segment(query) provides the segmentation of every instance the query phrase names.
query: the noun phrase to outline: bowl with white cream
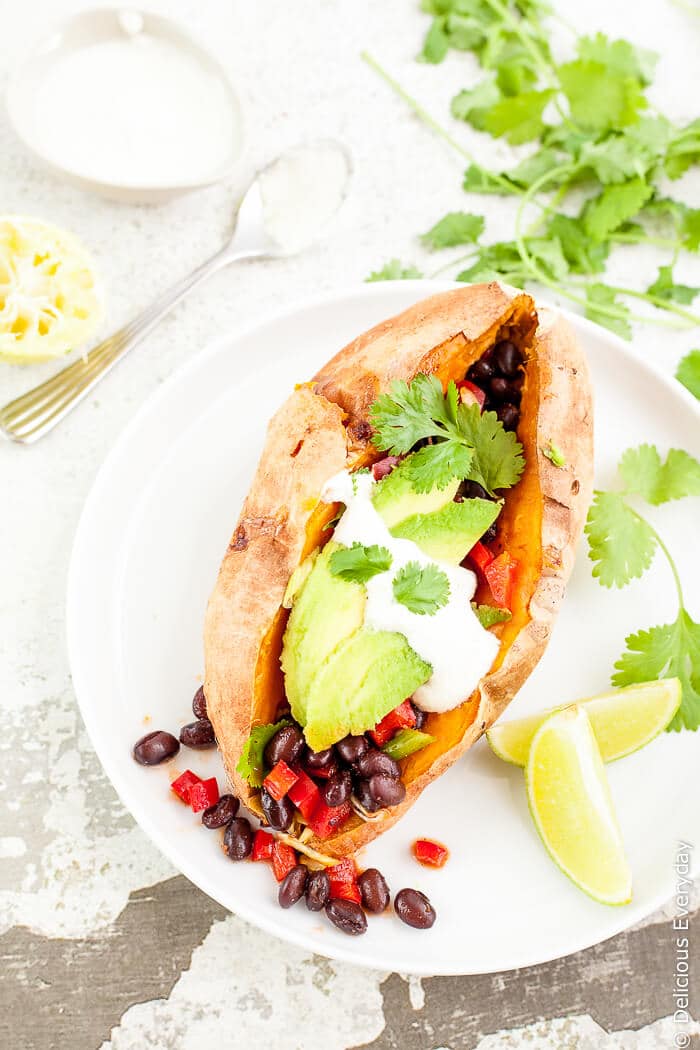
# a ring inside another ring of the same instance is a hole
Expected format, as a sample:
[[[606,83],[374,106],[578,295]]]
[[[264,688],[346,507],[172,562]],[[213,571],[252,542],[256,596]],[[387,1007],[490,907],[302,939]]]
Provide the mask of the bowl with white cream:
[[[161,16],[130,9],[86,10],[57,26],[21,61],[10,76],[6,98],[8,114],[18,136],[40,161],[73,184],[127,202],[157,203],[215,183],[229,176],[241,161],[245,140],[240,102],[222,65],[181,26]]]

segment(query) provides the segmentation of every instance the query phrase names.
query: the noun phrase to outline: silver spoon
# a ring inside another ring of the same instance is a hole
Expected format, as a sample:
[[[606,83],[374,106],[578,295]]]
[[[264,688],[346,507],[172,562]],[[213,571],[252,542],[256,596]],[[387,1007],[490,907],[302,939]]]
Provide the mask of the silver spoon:
[[[99,344],[84,357],[60,371],[50,379],[10,402],[0,409],[0,432],[13,441],[25,444],[33,443],[54,428],[128,352],[144,339],[167,312],[208,276],[231,263],[243,260],[283,258],[302,250],[318,238],[346,196],[351,170],[349,155],[340,144],[325,139],[323,142],[299,147],[281,155],[258,173],[246,192],[239,207],[232,236],[222,249],[179,282],[159,296],[151,305],[129,323]],[[305,152],[319,149],[337,152],[336,166],[344,164],[343,187],[336,200],[319,198],[305,242],[297,237],[292,249],[275,239],[265,208],[263,189],[267,176],[275,171],[276,166],[293,163]]]

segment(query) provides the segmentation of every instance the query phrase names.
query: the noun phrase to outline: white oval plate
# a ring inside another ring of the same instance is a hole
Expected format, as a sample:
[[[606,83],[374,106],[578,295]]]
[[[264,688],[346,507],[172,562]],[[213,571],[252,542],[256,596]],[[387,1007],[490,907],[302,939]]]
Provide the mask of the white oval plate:
[[[370,919],[368,934],[353,940],[304,907],[280,911],[275,880],[265,864],[232,864],[220,849],[219,834],[208,831],[168,790],[173,764],[146,770],[132,761],[131,746],[149,728],[176,729],[192,717],[189,704],[203,672],[201,633],[206,601],[254,470],[269,417],[292,388],[359,332],[449,284],[399,282],[363,286],[310,302],[224,338],[172,377],[143,406],[103,465],[84,510],[76,538],[69,577],[67,618],[71,669],[84,720],[101,761],[124,802],[153,841],[188,878],[224,906],[266,930],[315,952],[371,967],[420,974],[462,974],[505,970],[542,962],[590,946],[638,922],[672,896],[677,841],[700,842],[700,733],[664,734],[645,749],[607,768],[634,877],[634,902],[618,909],[599,905],[580,893],[549,860],[528,814],[522,772],[497,760],[483,741],[426,791],[402,822],[366,850],[361,861],[384,871],[393,891],[412,885],[427,892],[439,915],[431,932],[415,932],[390,915]],[[583,548],[548,651],[507,714],[520,714],[604,690],[628,632],[676,617],[669,569],[658,557],[647,576],[621,592],[606,592],[594,580]],[[700,454],[698,406],[682,388],[635,356],[631,348],[605,330],[572,315],[590,362],[596,397],[596,479],[599,487],[613,484],[616,462],[624,448],[647,441]],[[688,598],[696,601],[700,580],[692,506],[675,503],[652,514],[683,570]],[[451,858],[441,871],[424,870],[410,857],[409,846],[418,836],[433,836],[449,845]],[[223,781],[218,755],[182,750],[174,764]]]

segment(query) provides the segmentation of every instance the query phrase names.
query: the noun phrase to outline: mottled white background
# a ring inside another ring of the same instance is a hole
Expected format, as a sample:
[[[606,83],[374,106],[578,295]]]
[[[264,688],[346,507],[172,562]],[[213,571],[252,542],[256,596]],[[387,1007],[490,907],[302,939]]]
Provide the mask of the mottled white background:
[[[164,321],[154,335],[53,435],[32,449],[0,445],[0,710],[0,930],[26,926],[37,937],[94,944],[110,935],[131,894],[175,874],[124,812],[99,767],[77,712],[65,655],[64,589],[71,542],[82,504],[100,463],[127,421],[164,378],[223,331],[307,295],[355,282],[394,255],[432,271],[444,260],[427,256],[414,238],[448,210],[465,206],[486,213],[488,237],[510,236],[514,206],[497,198],[465,198],[459,186],[463,161],[419,124],[358,57],[368,48],[442,120],[452,94],[480,76],[471,58],[452,54],[439,70],[414,62],[427,21],[415,0],[271,0],[267,2],[154,0],[148,8],[178,17],[201,37],[226,65],[244,101],[249,131],[249,160],[236,181],[157,208],[111,204],[68,187],[39,169],[16,141],[0,114],[0,212],[33,214],[75,231],[94,254],[106,286],[108,311],[102,334],[124,322],[163,288],[217,248],[228,228],[238,192],[256,166],[300,138],[330,134],[348,143],[356,163],[352,194],[328,241],[297,260],[240,267],[216,275]],[[128,1007],[111,1034],[91,1027],[89,986],[76,1024],[81,1046],[184,1048],[259,1046],[273,1034],[279,1049],[318,1046],[318,1019],[325,1017],[323,1045],[340,1050],[380,1038],[388,1029],[381,975],[309,957],[230,918],[217,918],[191,945],[193,955],[167,998],[142,1003],[137,981]],[[681,123],[698,115],[700,20],[667,0],[622,3],[562,1],[556,5],[580,30],[624,34],[662,54],[653,100]],[[597,1003],[585,1000],[569,1019],[558,1019],[549,994],[548,1020],[524,1025],[517,1004],[496,998],[483,1030],[495,1033],[466,1043],[456,1006],[452,1046],[497,1050],[507,1047],[653,1048],[671,1046],[672,1021],[660,1018],[637,1032],[606,1034],[594,1018]],[[50,21],[84,6],[69,0],[1,0],[0,89],[12,61]],[[418,1045],[435,1046],[432,1034],[450,1012],[457,985],[441,985],[432,1004],[419,981],[411,981],[408,1002],[422,1020]],[[676,333],[649,327],[635,335],[638,351],[671,370],[683,352],[700,342],[697,332]],[[613,274],[622,284],[651,281],[661,257],[651,250],[630,248],[617,254]],[[0,364],[0,400],[4,401],[53,372],[52,365],[23,370]],[[465,126],[455,132],[487,164],[510,163],[516,151],[480,137]],[[673,188],[699,207],[700,180],[687,178]],[[680,279],[700,285],[700,267],[688,260]],[[25,1046],[54,1046],[49,1026]],[[35,978],[14,957],[13,973],[29,985]],[[16,1019],[7,1015],[0,1028],[11,1034]],[[126,973],[109,974],[115,993]]]

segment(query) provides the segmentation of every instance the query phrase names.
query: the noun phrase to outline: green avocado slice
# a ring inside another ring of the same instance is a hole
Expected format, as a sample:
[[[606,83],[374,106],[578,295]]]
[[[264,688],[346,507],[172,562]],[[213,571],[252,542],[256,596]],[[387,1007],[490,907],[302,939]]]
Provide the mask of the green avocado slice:
[[[414,541],[428,557],[458,565],[483,534],[496,519],[501,509],[501,503],[474,498],[458,502],[451,502],[431,514],[417,514],[405,519],[390,529],[393,536]]]
[[[403,635],[394,632],[376,631],[363,627],[341,644],[315,676],[306,700],[305,738],[313,750],[323,750],[348,734],[360,734],[372,727],[428,679],[432,673],[432,667],[415,653]]]
[[[330,541],[318,556],[295,597],[283,640],[281,664],[285,677],[285,688],[293,717],[303,726],[306,721],[306,698],[313,678],[336,647],[363,624],[366,593],[363,585],[332,575],[329,568],[330,556],[340,545]]]
[[[426,493],[416,493],[406,474],[404,461],[374,487],[372,498],[373,505],[389,528],[408,517],[418,514],[429,514],[450,503],[458,490],[459,480],[455,479],[442,489],[434,488]]]

